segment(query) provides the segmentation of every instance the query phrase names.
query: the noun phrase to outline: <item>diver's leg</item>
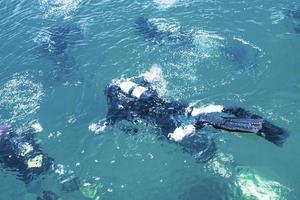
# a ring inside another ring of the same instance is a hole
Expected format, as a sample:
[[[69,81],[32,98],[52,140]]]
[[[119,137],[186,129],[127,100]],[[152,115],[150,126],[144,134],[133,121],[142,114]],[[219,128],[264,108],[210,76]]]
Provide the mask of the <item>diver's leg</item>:
[[[188,104],[187,103],[183,103],[178,101],[172,101],[170,102],[164,102],[163,104],[164,110],[165,110],[170,114],[177,114],[182,115],[186,114],[186,110],[188,106]]]
[[[188,115],[190,115],[194,117],[197,117],[198,115],[211,113],[219,113],[221,112],[234,115],[234,116],[242,118],[263,118],[259,116],[248,111],[243,108],[236,106],[231,106],[213,105],[214,104],[199,108],[195,108],[191,106],[186,109]]]
[[[266,120],[265,120],[260,116],[252,113],[240,107],[225,107],[223,110],[223,112],[227,113],[232,114],[238,117],[244,117],[254,119],[258,119],[262,120],[261,128],[260,129],[257,133],[257,135],[258,135],[273,143],[278,146],[282,146],[285,140],[288,136],[289,135],[286,130],[277,126]]]
[[[282,146],[285,140],[288,136],[288,133],[283,129],[263,119],[256,115],[249,114],[248,112],[244,115],[244,111],[238,109],[240,112],[236,115],[241,116],[250,116],[252,118],[243,118],[223,117],[211,116],[203,115],[198,117],[198,122],[196,122],[200,124],[207,123],[215,128],[229,131],[254,133],[262,137],[272,143],[278,146]]]
[[[202,114],[215,113],[217,113],[222,112],[223,108],[223,106],[221,105],[216,105],[212,104],[204,107],[197,108],[192,106],[187,106],[185,110],[186,114],[186,115],[194,117],[196,117]]]
[[[242,118],[248,118],[257,119],[262,118],[261,116],[254,114],[248,111],[241,107],[235,106],[225,106],[222,111],[222,112],[234,115],[234,116]]]

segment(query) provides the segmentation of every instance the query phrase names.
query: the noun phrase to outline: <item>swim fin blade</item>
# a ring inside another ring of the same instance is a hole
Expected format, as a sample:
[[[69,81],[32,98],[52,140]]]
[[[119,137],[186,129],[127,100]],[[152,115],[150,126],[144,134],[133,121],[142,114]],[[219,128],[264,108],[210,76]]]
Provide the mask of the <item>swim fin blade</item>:
[[[279,127],[269,122],[264,120],[262,127],[262,129],[256,134],[262,137],[268,141],[280,147],[282,147],[286,139],[289,135],[287,131],[282,128]]]

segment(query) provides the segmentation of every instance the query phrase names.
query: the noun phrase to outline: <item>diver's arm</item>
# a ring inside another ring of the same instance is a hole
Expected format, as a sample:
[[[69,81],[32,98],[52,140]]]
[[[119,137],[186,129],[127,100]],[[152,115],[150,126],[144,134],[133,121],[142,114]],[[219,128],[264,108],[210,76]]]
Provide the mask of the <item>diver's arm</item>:
[[[183,139],[196,133],[196,128],[195,126],[190,124],[191,125],[183,126],[185,127],[180,127],[176,128],[173,132],[168,134],[168,138],[173,141],[178,142],[182,141]]]
[[[193,108],[188,114],[192,115],[193,117],[197,117],[197,122],[195,125],[196,129],[199,129],[203,127],[207,124],[211,125],[215,128],[229,131],[240,132],[245,132],[257,134],[259,136],[278,146],[282,146],[289,134],[286,130],[271,123],[264,119],[260,116],[252,113],[240,107],[230,107],[216,106],[214,105],[203,108],[197,109],[195,112]],[[221,112],[229,114],[236,116],[234,117],[229,117],[215,116],[207,115],[207,113],[213,112]]]

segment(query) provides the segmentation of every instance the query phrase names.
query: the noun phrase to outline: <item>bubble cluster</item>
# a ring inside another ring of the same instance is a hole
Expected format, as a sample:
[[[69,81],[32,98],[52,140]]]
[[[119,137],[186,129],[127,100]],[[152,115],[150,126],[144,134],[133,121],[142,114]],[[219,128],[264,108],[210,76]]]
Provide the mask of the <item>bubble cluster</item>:
[[[208,58],[215,57],[220,55],[220,47],[223,45],[222,42],[224,39],[224,38],[214,33],[211,33],[207,31],[201,30],[194,32],[194,43],[196,46],[198,56],[202,58]]]
[[[287,198],[283,197],[292,190],[288,188],[280,183],[276,181],[268,180],[256,173],[252,170],[246,168],[242,168],[241,167],[240,172],[237,176],[236,185],[240,187],[244,196],[245,196],[245,199],[252,199],[254,198],[258,200],[283,200]]]
[[[1,86],[0,87],[0,108],[5,111],[5,116],[3,116],[3,120],[8,124],[12,124],[16,123],[19,125],[25,125],[29,122],[40,107],[40,104],[42,100],[44,93],[42,84],[38,83],[34,81],[32,76],[28,73],[22,74],[17,73],[12,76],[12,78]]]

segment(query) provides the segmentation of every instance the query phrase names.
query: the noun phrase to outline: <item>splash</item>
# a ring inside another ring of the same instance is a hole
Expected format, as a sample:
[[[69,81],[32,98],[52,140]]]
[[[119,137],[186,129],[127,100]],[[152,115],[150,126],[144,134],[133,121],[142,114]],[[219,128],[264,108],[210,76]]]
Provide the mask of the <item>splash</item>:
[[[94,133],[94,134],[98,134],[103,133],[106,129],[108,125],[106,121],[105,120],[104,118],[103,120],[101,120],[97,123],[92,123],[88,126],[88,130]]]
[[[13,75],[11,80],[7,81],[4,85],[0,87],[0,95],[1,97],[0,102],[0,106],[5,112],[6,110],[7,115],[5,120],[7,124],[18,123],[22,126],[22,125],[26,126],[36,112],[40,108],[40,104],[44,93],[42,85],[33,81],[33,77],[30,76],[29,73],[21,74],[17,74],[19,73]]]
[[[144,80],[145,80],[151,84],[154,89],[158,91],[159,95],[162,96],[166,95],[167,91],[167,82],[164,78],[162,70],[159,65],[156,65],[156,64],[152,66],[149,71],[145,71],[147,72],[141,74],[142,77],[143,75]]]
[[[242,192],[246,199],[254,199],[252,198],[259,200],[282,200],[287,199],[283,197],[292,190],[275,181],[269,180],[268,180],[261,176],[256,173],[252,170],[241,168],[239,173],[237,176],[236,185],[239,186],[242,191]]]
[[[76,10],[79,6],[81,2],[81,0],[39,0],[39,5],[40,3],[41,8],[44,12],[45,13],[45,17],[58,16],[62,16],[66,18],[67,18],[71,17],[69,15]]]

